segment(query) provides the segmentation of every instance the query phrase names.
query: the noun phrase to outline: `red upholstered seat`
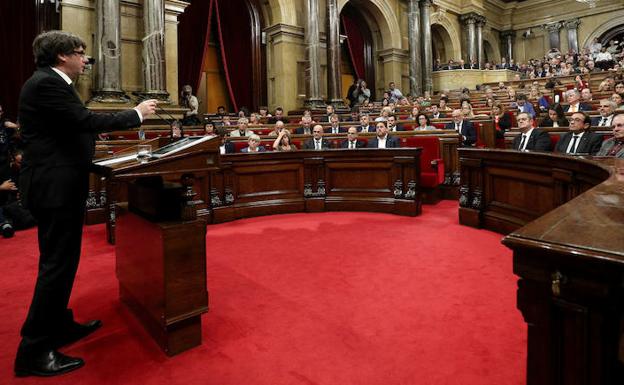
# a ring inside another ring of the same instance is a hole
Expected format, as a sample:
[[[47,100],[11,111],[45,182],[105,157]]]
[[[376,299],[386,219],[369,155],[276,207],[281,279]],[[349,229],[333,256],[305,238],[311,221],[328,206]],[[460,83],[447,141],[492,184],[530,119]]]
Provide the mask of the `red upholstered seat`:
[[[560,138],[560,135],[556,133],[552,133],[548,135],[550,135],[551,145],[551,149],[553,149],[554,150]]]
[[[248,145],[247,141],[237,141],[232,143],[234,143],[234,152],[236,153],[240,153],[242,149],[248,146]]]
[[[433,188],[444,182],[444,163],[442,159],[440,148],[440,141],[438,137],[434,136],[417,136],[413,137],[405,137],[401,138],[401,147],[421,147],[422,151],[420,159],[421,173],[420,185],[424,187]]]
[[[445,129],[445,124],[443,123],[439,123],[440,122],[436,123],[432,123],[433,126],[439,129]]]
[[[475,146],[479,148],[485,148],[486,146],[481,137],[480,132],[481,132],[483,128],[483,124],[481,123],[474,123],[473,126],[475,129],[476,138],[477,138]]]

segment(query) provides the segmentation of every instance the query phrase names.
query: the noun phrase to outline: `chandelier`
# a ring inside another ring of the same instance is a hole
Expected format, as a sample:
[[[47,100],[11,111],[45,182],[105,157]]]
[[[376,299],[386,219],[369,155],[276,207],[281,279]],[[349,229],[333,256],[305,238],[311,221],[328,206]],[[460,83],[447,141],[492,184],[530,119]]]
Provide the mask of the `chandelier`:
[[[596,3],[600,0],[575,0],[578,2],[586,4],[591,8],[592,8],[596,7]]]

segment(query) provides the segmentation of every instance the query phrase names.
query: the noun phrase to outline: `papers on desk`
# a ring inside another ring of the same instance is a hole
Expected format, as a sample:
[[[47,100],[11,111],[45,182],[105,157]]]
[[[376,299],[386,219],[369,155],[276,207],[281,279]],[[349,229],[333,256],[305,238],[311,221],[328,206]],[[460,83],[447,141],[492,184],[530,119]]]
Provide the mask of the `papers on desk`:
[[[125,156],[99,161],[100,162],[95,162],[96,165],[104,166],[113,165],[115,164],[137,159],[137,154],[132,154],[130,155]]]

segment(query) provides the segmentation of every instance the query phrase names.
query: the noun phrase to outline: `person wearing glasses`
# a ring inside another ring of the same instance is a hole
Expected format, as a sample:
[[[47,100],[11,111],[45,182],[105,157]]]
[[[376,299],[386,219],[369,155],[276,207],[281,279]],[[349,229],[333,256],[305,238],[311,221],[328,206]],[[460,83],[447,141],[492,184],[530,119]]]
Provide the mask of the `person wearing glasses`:
[[[16,376],[54,376],[80,368],[84,363],[83,359],[65,356],[57,350],[85,337],[103,325],[98,319],[82,324],[75,321],[68,303],[80,257],[81,242],[90,170],[94,153],[96,135],[105,131],[122,130],[140,126],[145,117],[156,112],[156,100],[145,100],[132,109],[116,113],[95,113],[85,107],[74,87],[74,83],[89,61],[85,53],[86,44],[80,37],[64,31],[48,31],[37,36],[33,43],[33,52],[37,68],[34,73],[24,84],[20,94],[18,119],[21,125],[24,153],[19,182],[22,202],[38,221],[39,259],[37,280],[29,311],[21,330],[22,339],[18,348],[14,369]]]
[[[591,126],[591,119],[589,115],[583,112],[572,113],[570,118],[569,131],[561,136],[555,148],[555,152],[574,155],[577,154],[585,154],[594,155],[599,151],[602,144],[602,135],[597,134],[590,131],[589,130]]]

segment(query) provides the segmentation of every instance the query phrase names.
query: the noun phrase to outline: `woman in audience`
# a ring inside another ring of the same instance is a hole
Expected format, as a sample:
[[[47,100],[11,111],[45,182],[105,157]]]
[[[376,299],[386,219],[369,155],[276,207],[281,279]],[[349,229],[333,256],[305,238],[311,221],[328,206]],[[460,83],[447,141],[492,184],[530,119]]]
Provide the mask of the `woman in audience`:
[[[178,120],[175,120],[171,123],[170,128],[170,138],[174,141],[178,140],[184,137],[183,127],[182,126],[182,122]]]
[[[289,130],[282,130],[279,134],[275,141],[274,140],[273,147],[274,151],[278,151],[282,152],[293,151],[297,150],[297,146],[291,143],[291,136]]]
[[[585,80],[584,80],[582,75],[577,75],[575,78],[575,87],[580,91],[585,88],[589,88],[589,83]]]
[[[420,113],[418,105],[415,105],[412,109],[412,110],[408,118],[410,120],[417,121],[419,113]]]
[[[258,113],[254,112],[250,114],[249,123],[251,125],[259,125],[260,123],[260,116]]]
[[[253,153],[264,152],[266,151],[265,147],[260,145],[261,140],[259,136],[256,134],[251,134],[248,139],[248,147],[243,148],[240,152],[247,153]]]
[[[561,128],[569,126],[569,122],[565,116],[563,108],[560,104],[555,104],[548,109],[548,117],[542,120],[539,126],[542,127],[561,127]]]
[[[515,108],[517,107],[516,100],[516,92],[514,88],[510,87],[508,87],[507,92],[507,100],[511,103],[509,104],[510,108]]]
[[[499,102],[495,102],[492,107],[491,114],[496,132],[496,138],[503,138],[505,132],[511,128],[511,118],[506,112],[503,104]]]
[[[215,131],[215,127],[213,122],[209,120],[206,120],[204,124],[204,135],[207,136],[212,136],[216,135]]]
[[[418,114],[417,117],[418,126],[416,126],[414,130],[418,131],[421,130],[434,130],[438,129],[434,126],[432,126],[429,118],[426,114],[422,113]]]
[[[493,107],[495,103],[495,99],[491,97],[487,97],[485,103],[486,107],[492,108]]]
[[[624,110],[624,94],[615,93],[614,92],[610,98],[617,106],[616,110]]]

